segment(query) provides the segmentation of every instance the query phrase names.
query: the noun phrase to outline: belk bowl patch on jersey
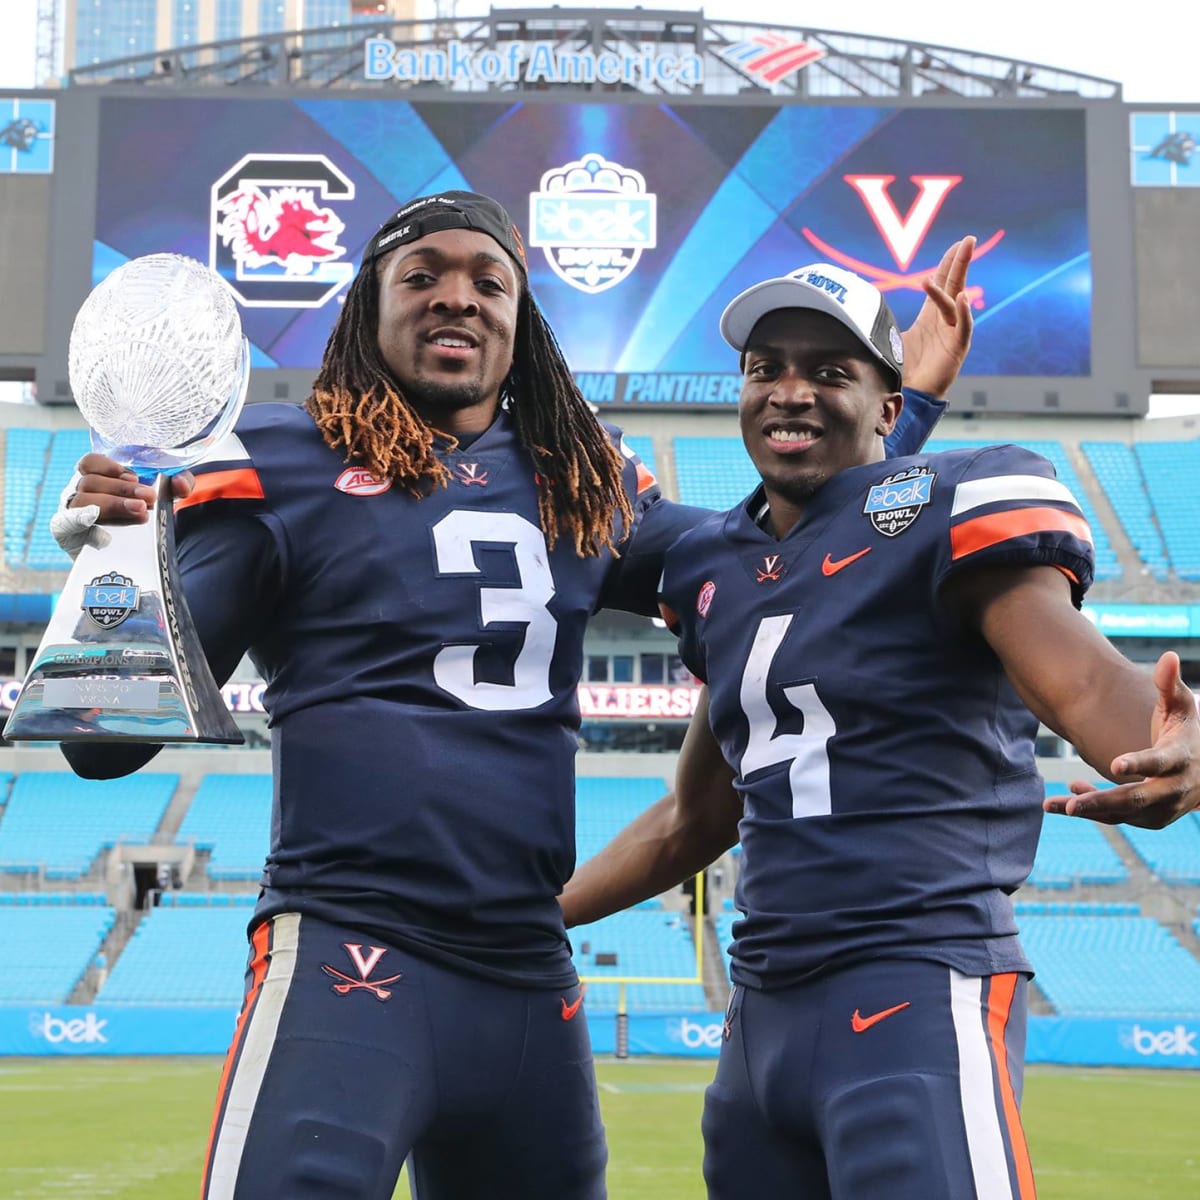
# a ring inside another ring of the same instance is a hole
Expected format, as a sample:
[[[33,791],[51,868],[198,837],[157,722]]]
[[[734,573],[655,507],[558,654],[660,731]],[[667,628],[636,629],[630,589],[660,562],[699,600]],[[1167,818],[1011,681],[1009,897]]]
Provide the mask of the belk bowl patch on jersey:
[[[909,528],[920,514],[922,508],[930,502],[936,474],[923,467],[912,467],[886,478],[869,489],[863,511],[867,515],[878,532],[889,537],[896,536]]]

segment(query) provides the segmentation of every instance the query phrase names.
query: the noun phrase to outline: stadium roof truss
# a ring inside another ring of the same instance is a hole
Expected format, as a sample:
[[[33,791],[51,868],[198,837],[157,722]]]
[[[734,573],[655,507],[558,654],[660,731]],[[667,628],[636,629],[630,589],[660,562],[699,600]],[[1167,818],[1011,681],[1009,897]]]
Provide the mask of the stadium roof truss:
[[[430,92],[555,91],[725,97],[741,95],[828,99],[949,96],[978,99],[1042,98],[1060,95],[1092,99],[1121,99],[1120,83],[1036,64],[935,45],[833,31],[706,19],[702,11],[525,8],[491,10],[487,15],[426,21],[359,22],[187,46],[76,68],[69,73],[71,85],[134,83],[150,86],[293,86]],[[484,72],[457,70],[440,79],[397,71],[370,79],[364,67],[368,45],[374,38],[376,49],[412,62],[432,54],[452,55],[459,68],[488,51],[498,52],[491,61],[514,63],[514,43],[537,47],[566,63],[566,78],[509,71],[489,80]],[[673,63],[672,69],[650,69],[647,64]]]

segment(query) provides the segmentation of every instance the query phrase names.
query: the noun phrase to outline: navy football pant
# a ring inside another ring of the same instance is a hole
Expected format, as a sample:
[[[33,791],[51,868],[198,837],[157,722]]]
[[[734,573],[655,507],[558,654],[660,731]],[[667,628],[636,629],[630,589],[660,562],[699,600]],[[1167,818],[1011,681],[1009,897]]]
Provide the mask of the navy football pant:
[[[768,993],[738,986],[731,996],[717,1074],[706,1093],[703,1121],[705,1144],[704,1174],[712,1200],[1034,1200],[1034,1181],[1019,1116],[1026,1021],[1026,977],[1013,973],[973,979],[932,961],[882,961],[858,965],[795,987]]]
[[[410,1180],[416,1200],[603,1200],[606,1152],[588,1036],[577,985],[567,991],[514,989],[444,968],[363,935],[307,916],[283,913],[253,932],[246,998],[222,1076],[205,1170],[205,1200],[390,1200],[402,1165],[409,1156]]]

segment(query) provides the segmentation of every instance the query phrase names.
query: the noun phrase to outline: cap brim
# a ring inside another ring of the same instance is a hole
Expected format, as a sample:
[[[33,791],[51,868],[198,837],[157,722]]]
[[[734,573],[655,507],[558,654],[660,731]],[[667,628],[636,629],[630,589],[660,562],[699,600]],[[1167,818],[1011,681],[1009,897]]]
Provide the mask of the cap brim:
[[[744,351],[756,324],[769,313],[779,309],[807,309],[826,313],[851,330],[861,342],[862,332],[847,318],[844,307],[830,295],[787,277],[782,277],[764,281],[748,289],[731,301],[722,314],[719,326],[722,336],[735,350]],[[879,357],[872,348],[868,347],[875,358]]]

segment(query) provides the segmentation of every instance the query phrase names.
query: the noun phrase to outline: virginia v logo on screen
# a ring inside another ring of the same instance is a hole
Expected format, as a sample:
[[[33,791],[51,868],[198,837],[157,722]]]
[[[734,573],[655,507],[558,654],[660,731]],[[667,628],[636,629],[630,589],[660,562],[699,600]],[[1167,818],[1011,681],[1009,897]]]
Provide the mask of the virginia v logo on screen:
[[[945,200],[963,180],[962,175],[913,175],[908,178],[917,191],[903,215],[891,193],[897,177],[890,174],[854,174],[843,176],[845,183],[855,191],[868,212],[896,264],[894,268],[878,266],[834,247],[810,228],[804,227],[802,232],[827,260],[845,267],[865,277],[885,292],[899,287],[923,292],[923,282],[936,270],[937,260],[927,267],[913,271],[909,268],[932,229]],[[973,257],[976,262],[993,249],[1006,233],[1001,229],[977,244]],[[983,308],[982,287],[971,285],[966,290],[974,307]]]

